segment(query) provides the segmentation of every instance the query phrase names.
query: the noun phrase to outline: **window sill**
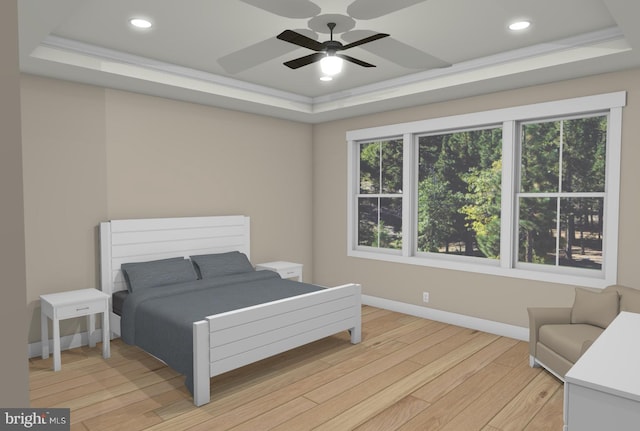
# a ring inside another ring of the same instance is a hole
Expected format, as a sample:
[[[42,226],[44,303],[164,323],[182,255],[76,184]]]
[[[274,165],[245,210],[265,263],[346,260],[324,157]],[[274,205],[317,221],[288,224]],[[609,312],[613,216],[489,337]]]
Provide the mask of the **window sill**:
[[[443,269],[476,273],[497,276],[569,285],[602,289],[610,285],[615,284],[615,280],[611,280],[604,277],[569,274],[563,274],[547,271],[536,271],[518,268],[502,268],[498,260],[488,260],[482,263],[477,263],[454,261],[443,257],[442,259],[422,256],[405,256],[358,250],[349,250],[347,254],[351,257],[396,263],[406,264]]]

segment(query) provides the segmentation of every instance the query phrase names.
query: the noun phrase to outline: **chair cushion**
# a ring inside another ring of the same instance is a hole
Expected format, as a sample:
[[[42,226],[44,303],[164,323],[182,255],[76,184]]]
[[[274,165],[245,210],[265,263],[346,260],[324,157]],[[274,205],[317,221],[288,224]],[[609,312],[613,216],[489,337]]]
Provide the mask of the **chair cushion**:
[[[605,329],[617,315],[619,307],[619,298],[617,290],[596,292],[582,288],[575,288],[575,299],[571,314],[571,324],[586,324],[598,326]]]
[[[596,326],[585,324],[550,324],[541,326],[539,333],[539,342],[543,344],[549,348],[573,363],[575,363],[584,352],[591,344],[605,329]]]

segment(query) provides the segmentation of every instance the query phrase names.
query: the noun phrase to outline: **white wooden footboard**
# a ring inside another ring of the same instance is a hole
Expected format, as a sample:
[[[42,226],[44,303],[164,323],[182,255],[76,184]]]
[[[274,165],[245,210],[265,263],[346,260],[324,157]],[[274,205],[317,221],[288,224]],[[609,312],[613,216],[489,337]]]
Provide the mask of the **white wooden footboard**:
[[[356,284],[348,284],[302,295],[245,308],[208,317],[193,324],[194,403],[198,406],[208,403],[210,399],[210,377],[217,375],[309,343],[345,330],[350,330],[352,344],[360,343],[361,337],[361,286]]]

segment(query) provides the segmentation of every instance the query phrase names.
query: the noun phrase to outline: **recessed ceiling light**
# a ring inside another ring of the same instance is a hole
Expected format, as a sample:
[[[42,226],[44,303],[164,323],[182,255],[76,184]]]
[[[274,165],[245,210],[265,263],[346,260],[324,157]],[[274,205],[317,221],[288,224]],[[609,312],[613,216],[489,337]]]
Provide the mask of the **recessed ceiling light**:
[[[320,79],[322,81],[332,81],[333,79],[333,77],[325,75],[326,76],[321,76]]]
[[[522,20],[524,21],[518,21],[513,23],[509,25],[509,29],[514,31],[523,30],[527,28],[531,25],[531,21]]]
[[[150,28],[152,25],[151,21],[147,19],[141,18],[133,18],[129,20],[130,24],[137,28],[146,29]]]

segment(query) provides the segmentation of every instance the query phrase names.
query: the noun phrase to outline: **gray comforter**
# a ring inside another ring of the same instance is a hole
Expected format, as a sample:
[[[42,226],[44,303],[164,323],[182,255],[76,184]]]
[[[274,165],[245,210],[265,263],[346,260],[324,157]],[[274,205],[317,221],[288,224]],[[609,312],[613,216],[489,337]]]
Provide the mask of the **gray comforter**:
[[[208,316],[263,303],[320,290],[319,286],[281,279],[277,273],[270,271],[256,271],[212,279],[200,280],[167,286],[148,288],[130,294],[124,302],[121,319],[121,337],[126,343],[136,345],[162,360],[178,372],[186,375],[185,385],[193,394],[193,353],[192,324]]]

